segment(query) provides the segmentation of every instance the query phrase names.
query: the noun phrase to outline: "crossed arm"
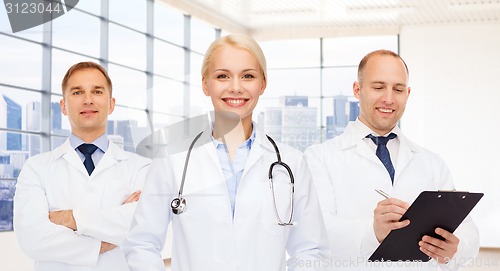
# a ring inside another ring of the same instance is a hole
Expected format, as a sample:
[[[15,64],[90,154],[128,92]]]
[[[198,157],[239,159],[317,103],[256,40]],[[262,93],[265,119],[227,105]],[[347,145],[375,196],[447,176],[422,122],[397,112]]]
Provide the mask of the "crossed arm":
[[[64,226],[74,231],[78,230],[77,224],[73,215],[73,210],[62,210],[58,211],[53,211],[49,212],[49,220],[53,223],[59,225]],[[101,244],[99,253],[101,254],[111,250],[118,246],[109,242],[101,241]],[[140,199],[141,191],[136,191],[130,195],[123,203],[123,205],[126,204],[136,202]]]

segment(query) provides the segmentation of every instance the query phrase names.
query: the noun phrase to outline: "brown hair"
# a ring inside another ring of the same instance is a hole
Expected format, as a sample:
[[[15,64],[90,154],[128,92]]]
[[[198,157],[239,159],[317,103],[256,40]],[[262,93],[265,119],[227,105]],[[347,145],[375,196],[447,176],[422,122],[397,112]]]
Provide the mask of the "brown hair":
[[[362,81],[362,74],[366,65],[370,58],[374,56],[380,55],[385,56],[392,56],[401,60],[405,67],[408,78],[409,76],[409,71],[407,66],[405,62],[399,55],[394,52],[389,50],[385,50],[381,49],[382,50],[377,50],[369,53],[365,56],[363,58],[360,62],[358,68],[358,81],[361,85]]]
[[[80,62],[76,64],[75,64],[69,68],[64,77],[61,84],[63,96],[64,96],[65,89],[67,86],[68,81],[72,74],[77,71],[87,69],[95,69],[101,72],[104,76],[105,77],[108,84],[110,93],[110,97],[112,97],[112,83],[110,78],[106,70],[100,65],[94,62]]]

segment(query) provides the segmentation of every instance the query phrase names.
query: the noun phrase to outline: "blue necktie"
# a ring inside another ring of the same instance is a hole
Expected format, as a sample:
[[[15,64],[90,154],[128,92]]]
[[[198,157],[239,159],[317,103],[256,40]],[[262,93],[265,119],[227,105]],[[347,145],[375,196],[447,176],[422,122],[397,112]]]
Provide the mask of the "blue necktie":
[[[370,134],[365,137],[369,138],[377,145],[376,154],[386,168],[390,176],[392,182],[394,181],[394,177],[395,171],[391,161],[390,154],[386,146],[387,142],[391,139],[393,139],[398,136],[394,133],[390,133],[387,137],[379,136],[381,137],[374,136]]]
[[[91,156],[96,150],[98,148],[96,145],[92,144],[85,144],[85,143],[78,146],[79,151],[85,156],[84,165],[89,175],[90,176],[93,171],[95,167]]]

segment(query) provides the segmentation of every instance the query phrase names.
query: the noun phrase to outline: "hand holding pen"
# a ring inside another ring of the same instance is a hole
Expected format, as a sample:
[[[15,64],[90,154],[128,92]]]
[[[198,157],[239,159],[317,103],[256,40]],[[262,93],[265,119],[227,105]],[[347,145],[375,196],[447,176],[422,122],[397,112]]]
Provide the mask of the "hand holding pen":
[[[421,251],[441,264],[446,264],[449,260],[453,258],[457,250],[460,239],[452,233],[440,228],[438,228],[434,231],[446,241],[429,236],[423,236],[422,240],[420,240],[418,244]],[[406,227],[411,222],[408,220],[398,222],[402,215],[398,214],[399,218],[395,221],[384,224],[384,223],[377,225],[377,210],[380,205],[384,205],[387,201],[389,204],[394,200],[401,202],[407,205],[408,204],[399,200],[392,198],[388,194],[381,190],[375,189],[376,192],[383,196],[386,200],[381,201],[375,210],[374,229],[378,242],[382,242],[389,233],[384,226],[391,225],[396,229]],[[406,206],[403,213],[410,207]]]
[[[379,242],[382,242],[391,230],[399,229],[408,226],[410,222],[409,220],[399,221],[403,215],[409,207],[409,204],[405,202],[398,199],[392,198],[386,193],[381,190],[374,190],[385,198],[385,199],[379,202],[376,207],[374,211],[374,222],[373,226],[376,237]]]

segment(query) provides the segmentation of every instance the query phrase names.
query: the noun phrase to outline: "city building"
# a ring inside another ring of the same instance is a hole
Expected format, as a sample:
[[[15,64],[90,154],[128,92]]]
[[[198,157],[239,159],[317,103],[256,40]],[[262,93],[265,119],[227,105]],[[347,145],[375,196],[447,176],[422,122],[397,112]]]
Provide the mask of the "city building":
[[[125,150],[128,151],[135,152],[137,146],[143,138],[144,139],[148,134],[149,136],[150,130],[146,127],[138,127],[138,121],[134,120],[108,120],[107,125],[107,130],[108,138],[119,145]]]
[[[280,98],[282,107],[266,107],[263,115],[264,123],[264,128],[267,134],[274,138],[277,141],[291,146],[303,151],[310,145],[318,142],[320,131],[317,126],[317,108],[311,107],[307,107],[308,103],[308,96],[285,96]]]
[[[17,130],[22,131],[22,110],[20,105],[5,95],[2,95],[0,101],[0,127],[4,127],[8,129]],[[22,135],[19,133],[6,132],[8,133],[1,133],[0,144],[0,150],[22,150]]]
[[[308,103],[309,97],[307,96],[282,96],[280,100],[280,105],[283,106],[297,106],[308,107]]]
[[[31,102],[26,105],[26,129],[30,131],[41,131],[41,106],[40,102]],[[41,139],[39,135],[30,134],[26,136],[28,137],[27,147],[30,156],[35,155],[41,152]]]
[[[354,97],[349,97],[345,95],[339,94],[341,95],[335,95],[333,101],[333,115],[328,115],[326,118],[326,139],[330,139],[336,136],[341,134],[345,129],[349,121],[355,121],[359,114],[359,101],[355,100],[350,100]]]

